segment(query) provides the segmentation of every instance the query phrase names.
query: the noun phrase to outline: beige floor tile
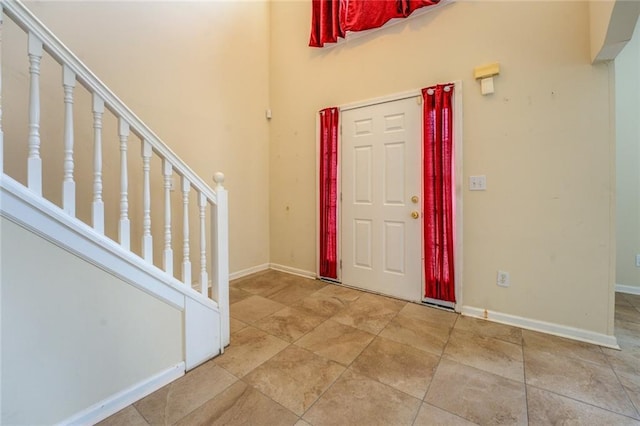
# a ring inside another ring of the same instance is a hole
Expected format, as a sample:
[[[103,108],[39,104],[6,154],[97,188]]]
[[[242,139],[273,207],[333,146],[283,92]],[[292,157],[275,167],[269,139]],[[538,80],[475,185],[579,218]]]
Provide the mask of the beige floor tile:
[[[606,348],[602,348],[610,364],[617,373],[624,372],[622,373],[633,374],[640,376],[640,348],[622,350],[618,350]]]
[[[472,426],[477,424],[436,407],[427,403],[423,403],[415,420],[412,426]]]
[[[527,388],[527,395],[529,418],[529,426],[558,425],[640,425],[636,420],[565,397],[540,389],[529,386]]]
[[[400,311],[397,315],[401,316],[411,318],[436,324],[440,326],[448,326],[449,328],[453,327],[459,315],[453,312],[437,308],[430,306],[413,303],[407,303]]]
[[[139,401],[134,404],[135,408],[139,411],[150,424],[155,425],[172,424],[220,393],[237,381],[237,378],[210,361],[189,372],[184,376]]]
[[[298,416],[246,384],[239,381],[220,394],[203,405],[182,419],[178,424],[183,426],[226,425],[283,426],[293,425],[298,420]]]
[[[524,425],[527,421],[527,414],[525,388],[523,383],[512,380],[443,358],[439,364],[424,401],[475,423],[487,425]]]
[[[310,314],[323,317],[328,318],[342,311],[348,307],[350,302],[336,297],[325,295],[320,292],[316,292],[310,296],[300,300],[292,305],[293,308]]]
[[[235,318],[230,318],[230,331],[232,334],[237,332],[246,327],[248,325],[247,324],[239,320],[233,319]]]
[[[302,419],[301,419],[296,422],[294,426],[312,426],[311,424]]]
[[[297,346],[290,346],[246,376],[244,380],[274,400],[298,415],[302,415],[337,378],[346,369],[337,363],[323,358]]]
[[[527,384],[540,388],[628,416],[637,416],[638,414],[629,399],[613,371],[608,365],[602,365],[585,361],[575,358],[569,358],[539,351],[531,351],[526,348],[524,352],[526,380]]]
[[[266,290],[280,285],[280,281],[278,280],[279,272],[271,270],[265,270],[251,275],[230,281],[230,287],[238,288],[253,294],[258,294]]]
[[[284,308],[286,306],[266,298],[257,295],[253,295],[239,302],[230,305],[230,316],[247,323],[252,323],[260,319]]]
[[[97,424],[97,426],[147,426],[148,424],[142,415],[138,412],[134,406],[131,405],[102,421]]]
[[[329,284],[317,292],[317,294],[322,296],[336,298],[344,302],[353,302],[367,293],[347,287],[335,284]]]
[[[229,302],[230,304],[234,304],[243,300],[253,295],[252,293],[246,291],[239,288],[230,286],[229,289]]]
[[[634,405],[639,414],[640,412],[640,375],[622,372],[618,372],[617,375],[627,394],[629,398]],[[634,416],[639,419],[640,419],[640,416]]]
[[[616,319],[615,322],[615,335],[617,338],[619,346],[624,349],[629,349],[640,348],[640,323],[620,320]]]
[[[351,367],[353,371],[379,381],[415,397],[422,399],[432,378],[439,360],[438,356],[421,351],[412,347],[383,338],[378,337],[356,358]]]
[[[328,320],[314,330],[298,340],[295,344],[331,360],[336,361],[347,366],[355,359],[374,338],[374,335],[358,329]]]
[[[624,294],[619,293],[615,293],[615,304],[616,308],[619,306],[633,306],[626,298]]]
[[[402,301],[372,294],[364,294],[342,311],[333,316],[331,320],[374,334],[378,334],[397,314],[407,303]]]
[[[447,324],[442,325],[421,320],[410,317],[398,315],[391,321],[379,335],[382,337],[401,343],[406,344],[415,348],[437,355],[441,355],[448,340],[450,335],[451,329]]]
[[[496,339],[487,337],[483,337],[476,334],[458,330],[454,328],[452,332],[444,352],[443,356],[454,361],[505,377],[512,380],[524,382],[524,370],[522,346]]]
[[[637,308],[640,308],[640,295],[626,294],[624,294],[626,301]]]
[[[349,370],[343,374],[340,378],[313,406],[302,418],[314,426],[335,425],[365,425],[369,426],[378,425],[411,425],[421,404],[420,400],[364,376],[355,373]]]
[[[325,321],[325,318],[304,312],[291,307],[287,307],[269,316],[259,320],[254,324],[256,327],[289,342],[294,342],[307,333],[312,330],[321,323]]]
[[[454,329],[473,333],[483,337],[488,337],[501,340],[518,345],[522,345],[522,329],[482,319],[463,316],[460,316],[455,323]]]
[[[530,353],[534,351],[562,356],[600,364],[607,365],[606,357],[599,346],[587,343],[551,335],[528,330],[523,330],[523,345],[526,351]]]
[[[252,326],[249,326],[234,334],[231,338],[231,344],[225,350],[224,354],[214,359],[216,364],[226,369],[238,377],[242,377],[255,368],[288,346],[288,343]]]
[[[275,301],[286,305],[290,305],[306,297],[307,297],[328,285],[321,281],[288,274],[283,274],[288,276],[282,279],[283,286],[270,289],[263,292],[260,295]]]
[[[640,323],[640,310],[637,308],[630,305],[628,306],[615,306],[615,320],[627,321],[633,323]]]

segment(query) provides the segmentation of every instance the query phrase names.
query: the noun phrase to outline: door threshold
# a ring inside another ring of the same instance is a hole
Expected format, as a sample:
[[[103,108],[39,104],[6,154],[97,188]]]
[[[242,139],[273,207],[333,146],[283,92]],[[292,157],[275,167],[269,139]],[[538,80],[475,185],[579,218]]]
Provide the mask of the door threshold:
[[[421,304],[446,311],[455,312],[455,304],[456,303],[452,302],[441,301],[433,299],[428,299],[428,298],[421,301]]]

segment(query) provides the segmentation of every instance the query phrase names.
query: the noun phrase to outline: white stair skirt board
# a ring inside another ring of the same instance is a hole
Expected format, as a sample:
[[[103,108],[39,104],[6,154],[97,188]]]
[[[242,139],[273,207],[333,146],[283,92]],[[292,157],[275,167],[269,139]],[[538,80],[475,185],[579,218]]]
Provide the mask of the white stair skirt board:
[[[255,266],[231,273],[229,274],[229,281],[241,278],[256,273],[264,271],[269,269],[269,263],[259,265]]]
[[[619,284],[616,284],[615,289],[616,292],[621,293],[627,294],[640,295],[640,287],[636,286],[632,286]]]
[[[316,279],[317,277],[316,273],[314,272],[304,270],[292,267],[282,265],[273,263],[270,264],[270,269],[291,274],[296,275],[307,278]]]
[[[616,337],[568,326],[502,313],[469,306],[463,306],[461,310],[462,315],[483,319],[490,321],[558,336],[615,349],[620,349],[617,343]]]
[[[49,201],[39,197],[5,174],[0,179],[0,189],[2,200],[0,211],[2,215],[72,253],[138,288],[179,309],[184,309],[184,296],[197,298],[192,290],[154,266],[147,263],[134,254],[124,249],[118,244],[97,233],[89,226],[67,215]],[[212,300],[208,300],[211,309],[217,309],[217,304]]]
[[[59,423],[59,425],[86,425],[95,424],[103,420],[139,400],[159,389],[177,379],[185,374],[185,364],[181,362],[153,376],[134,385],[129,388],[91,406]]]

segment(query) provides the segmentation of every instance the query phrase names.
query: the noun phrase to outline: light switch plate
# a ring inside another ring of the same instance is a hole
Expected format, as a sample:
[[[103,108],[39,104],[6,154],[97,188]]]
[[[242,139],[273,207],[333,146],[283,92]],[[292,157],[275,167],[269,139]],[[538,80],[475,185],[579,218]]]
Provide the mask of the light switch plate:
[[[477,176],[470,176],[469,179],[469,190],[474,191],[482,191],[486,190],[486,176],[484,175],[479,175]]]

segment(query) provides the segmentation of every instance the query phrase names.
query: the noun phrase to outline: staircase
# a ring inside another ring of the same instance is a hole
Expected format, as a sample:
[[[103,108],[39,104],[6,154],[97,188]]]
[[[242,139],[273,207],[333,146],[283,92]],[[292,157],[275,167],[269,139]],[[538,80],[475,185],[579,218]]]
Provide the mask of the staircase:
[[[93,424],[159,388],[220,353],[229,342],[228,239],[227,193],[222,172],[214,174],[215,190],[199,177],[18,0],[2,0],[0,12],[0,47],[8,44],[5,28],[10,23],[25,32],[27,67],[15,74],[23,75],[28,92],[24,124],[4,94],[19,90],[11,74],[12,87],[6,87],[7,75],[1,77],[0,129],[0,215],[2,227],[2,349],[1,424]],[[62,81],[53,89],[45,72],[55,63]],[[49,100],[57,95],[62,101],[52,109]],[[44,387],[49,391],[39,399],[33,394]],[[80,131],[92,137],[74,137]],[[3,71],[17,65],[4,63]],[[135,343],[120,348],[126,340]],[[53,135],[62,134],[59,143]],[[13,120],[5,121],[9,111]]]

